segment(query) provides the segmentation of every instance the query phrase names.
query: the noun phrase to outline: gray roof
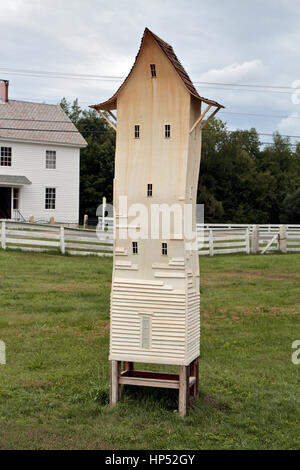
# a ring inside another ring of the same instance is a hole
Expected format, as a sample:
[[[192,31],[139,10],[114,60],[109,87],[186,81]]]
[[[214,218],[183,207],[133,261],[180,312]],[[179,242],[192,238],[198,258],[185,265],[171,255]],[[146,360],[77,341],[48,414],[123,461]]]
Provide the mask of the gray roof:
[[[16,139],[40,142],[51,142],[59,144],[64,144],[82,147],[88,144],[59,105],[52,105],[37,103],[9,100],[8,102],[0,103],[0,138],[9,139]]]
[[[24,176],[10,175],[0,175],[0,184],[22,185],[28,184],[27,185],[31,184],[31,182],[28,178]]]

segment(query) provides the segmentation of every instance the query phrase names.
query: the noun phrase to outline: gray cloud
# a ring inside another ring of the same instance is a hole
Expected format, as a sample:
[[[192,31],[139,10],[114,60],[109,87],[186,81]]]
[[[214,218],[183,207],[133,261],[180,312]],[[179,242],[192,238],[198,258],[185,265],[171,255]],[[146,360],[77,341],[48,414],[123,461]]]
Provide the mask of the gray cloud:
[[[12,0],[0,3],[1,67],[87,74],[124,76],[128,73],[138,49],[143,30],[147,26],[172,45],[193,80],[238,83],[289,85],[299,78],[300,4],[297,0],[255,0],[243,2],[236,0],[126,0],[63,0]],[[299,106],[293,104],[289,93],[252,92],[247,89],[238,90],[220,89],[215,86],[197,85],[200,94],[218,100],[226,106],[226,110],[220,116],[227,121],[230,128],[248,128],[253,126],[262,132],[271,132],[277,129],[287,134],[300,135],[300,119],[294,119],[300,112]],[[11,79],[10,97],[57,102],[63,95],[71,100],[78,97],[83,106],[104,100],[110,96],[118,86],[118,82],[89,81],[26,77],[0,72],[0,76]],[[240,115],[231,113],[273,114],[280,117],[274,118]]]

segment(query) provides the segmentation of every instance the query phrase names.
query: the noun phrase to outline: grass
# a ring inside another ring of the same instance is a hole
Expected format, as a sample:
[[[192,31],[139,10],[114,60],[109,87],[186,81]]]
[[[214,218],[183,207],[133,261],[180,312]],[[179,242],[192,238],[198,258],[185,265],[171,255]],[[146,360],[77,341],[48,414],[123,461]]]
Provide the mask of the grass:
[[[109,302],[112,260],[106,258],[61,256],[53,254],[6,252],[0,251],[0,339],[5,341],[7,349],[7,365],[0,365],[0,449],[299,449],[300,400],[299,395],[299,367],[291,363],[292,341],[300,338],[299,323],[300,301],[300,256],[295,254],[257,256],[235,255],[217,256],[213,258],[201,257],[201,328],[200,399],[194,403],[188,416],[182,420],[177,414],[177,392],[159,389],[125,388],[121,402],[113,410],[108,407],[108,386]]]

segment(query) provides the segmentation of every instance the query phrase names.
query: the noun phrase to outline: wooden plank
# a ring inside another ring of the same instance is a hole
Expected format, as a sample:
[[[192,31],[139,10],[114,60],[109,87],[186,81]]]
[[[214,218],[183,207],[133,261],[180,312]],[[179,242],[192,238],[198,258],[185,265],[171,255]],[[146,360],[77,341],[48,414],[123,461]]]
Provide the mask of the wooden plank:
[[[213,105],[208,105],[204,111],[195,122],[189,132],[191,134],[193,131],[202,120],[203,118],[210,109],[212,106]]]
[[[241,246],[245,247],[246,243],[246,241],[240,242],[234,242],[222,243],[218,243],[218,240],[215,239],[214,247],[215,249],[222,248],[241,247]]]
[[[75,234],[69,235],[71,234],[65,234],[65,238],[66,242],[77,242],[96,243],[104,243],[104,242],[111,246],[112,246],[113,242],[112,238],[99,238],[96,236],[82,236]]]
[[[214,233],[214,240],[218,242],[223,242],[228,241],[228,242],[245,240],[245,233],[244,233],[240,235],[233,235],[221,236],[217,234],[219,233]],[[208,242],[208,240],[205,240],[205,242]]]
[[[37,223],[33,224],[22,222],[7,222],[7,224],[8,228],[19,229],[23,229],[35,231],[35,230],[40,231],[51,231],[58,232],[60,226],[56,225],[40,224]]]
[[[268,250],[269,250],[274,243],[277,243],[278,238],[278,234],[276,233],[274,236],[269,242],[263,249],[261,252],[261,254],[263,254]]]
[[[7,237],[13,237],[22,239],[23,238],[27,238],[36,239],[40,238],[52,240],[59,240],[59,236],[58,232],[55,234],[45,233],[37,231],[32,232],[34,231],[13,230],[8,230],[6,231]]]
[[[117,122],[117,117],[109,110],[107,110],[107,111],[112,118]]]
[[[201,125],[201,130],[205,127],[210,120],[215,116],[220,109],[219,106]]]
[[[126,373],[127,371],[129,376],[130,375],[134,369],[134,363],[132,362],[124,361],[124,367]]]
[[[218,249],[214,250],[214,254],[222,254],[239,253],[244,253],[245,251],[245,249],[243,248],[237,248],[235,249],[227,249],[229,250],[223,249]]]
[[[59,247],[60,245],[60,243],[59,242],[43,240],[23,239],[7,238],[7,243],[15,245],[18,244],[27,245],[31,245],[36,246],[34,245],[40,246],[55,247]]]
[[[184,362],[183,354],[175,355],[173,351],[171,353],[167,353],[162,356],[161,352],[149,355],[145,352],[141,352],[137,350],[135,351],[128,351],[127,347],[122,350],[117,350],[119,349],[112,348],[110,352],[110,360],[114,359],[117,360],[124,360],[124,358],[133,362],[142,362],[156,364],[174,365],[179,366],[177,365]]]
[[[120,382],[121,370],[121,361],[118,361],[117,371],[118,377],[118,400],[121,400],[122,386]]]
[[[190,373],[192,377],[193,379],[194,377],[194,382],[191,388],[191,394],[194,398],[198,398],[199,394],[199,358],[197,358],[191,363],[190,368]]]
[[[101,110],[97,109],[97,110],[99,113],[108,123],[115,131],[117,131],[117,127],[113,124]]]
[[[112,407],[116,405],[119,400],[119,386],[120,366],[120,361],[112,360],[110,363],[111,370],[110,377],[110,406]]]
[[[135,370],[132,369],[132,371],[130,375],[132,377],[143,378],[152,379],[156,378],[162,380],[168,380],[179,381],[179,375],[174,373],[162,372],[153,371]],[[129,376],[127,370],[126,370],[120,375],[123,377]],[[130,364],[134,364],[132,363],[127,363]]]
[[[178,408],[179,416],[182,417],[186,416],[188,407],[189,393],[189,366],[180,366],[179,381],[179,389]]]
[[[64,232],[64,228],[62,225],[60,228],[60,248],[61,254],[65,254],[65,243]]]
[[[155,387],[162,388],[175,389],[179,389],[179,381],[170,380],[153,378],[127,377],[125,377],[121,376],[119,380],[121,384],[140,386]]]

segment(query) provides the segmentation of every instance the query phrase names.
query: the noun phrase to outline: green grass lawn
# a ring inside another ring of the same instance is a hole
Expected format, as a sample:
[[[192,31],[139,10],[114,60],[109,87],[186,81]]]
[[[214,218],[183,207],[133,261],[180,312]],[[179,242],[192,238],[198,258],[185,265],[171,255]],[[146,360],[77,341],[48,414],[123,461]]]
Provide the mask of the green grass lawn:
[[[112,259],[105,259],[0,251],[0,339],[5,341],[7,349],[7,365],[0,365],[0,449],[262,449],[299,449],[300,417],[299,378],[300,367],[291,363],[292,342],[300,338],[299,316],[300,310],[300,256],[295,254],[254,256],[236,255],[201,257],[201,330],[200,399],[193,403],[189,415],[182,420],[177,414],[177,392],[170,390],[127,387],[123,389],[122,401],[113,410],[108,407],[109,366],[108,361],[109,327],[109,303]],[[162,370],[177,370],[172,368],[163,365]]]

